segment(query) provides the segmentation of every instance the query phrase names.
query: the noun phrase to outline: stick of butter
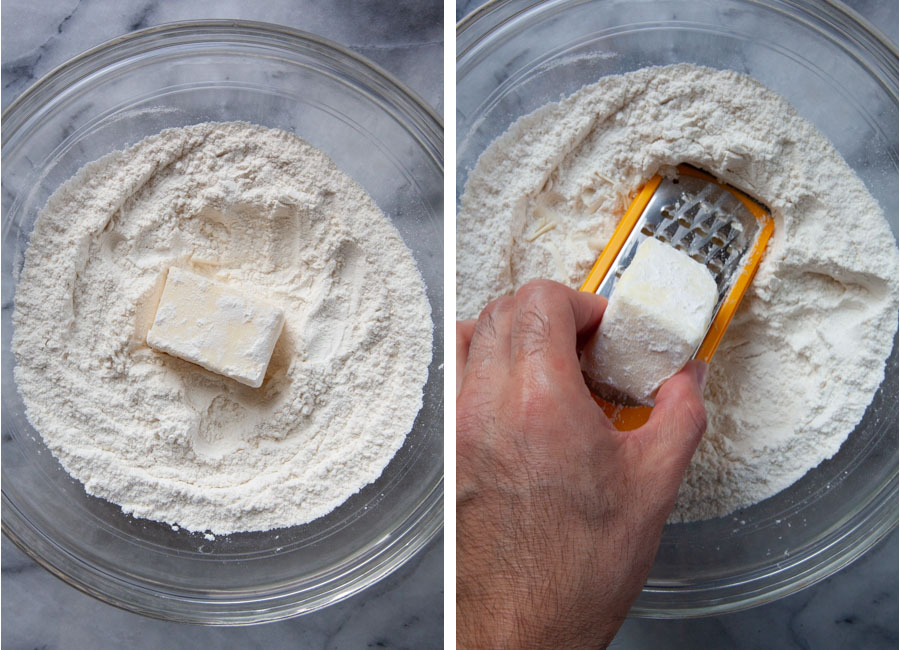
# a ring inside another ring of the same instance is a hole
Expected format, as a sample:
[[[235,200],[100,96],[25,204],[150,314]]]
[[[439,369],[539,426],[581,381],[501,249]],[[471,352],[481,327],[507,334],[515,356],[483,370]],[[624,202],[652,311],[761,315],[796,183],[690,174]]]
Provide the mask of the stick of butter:
[[[598,330],[589,341],[582,354],[581,365],[589,386],[599,396],[616,400],[623,394],[638,403],[651,404],[657,389],[664,381],[679,371],[692,356],[704,337],[712,318],[718,295],[716,283],[706,267],[670,245],[651,238],[640,244],[631,263],[624,271],[616,284]]]
[[[146,337],[147,343],[150,347],[199,365],[208,370],[226,376],[251,387],[261,386],[276,342],[285,323],[282,310],[263,302],[249,300],[226,286],[216,283],[196,274],[174,267],[169,271],[153,324]]]

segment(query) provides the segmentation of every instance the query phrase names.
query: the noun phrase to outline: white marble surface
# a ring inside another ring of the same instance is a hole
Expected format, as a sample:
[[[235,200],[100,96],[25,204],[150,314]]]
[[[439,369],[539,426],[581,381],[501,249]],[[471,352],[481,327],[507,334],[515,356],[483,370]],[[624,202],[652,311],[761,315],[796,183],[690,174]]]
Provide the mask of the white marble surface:
[[[439,537],[401,569],[363,593],[322,611],[287,621],[249,628],[212,628],[160,622],[116,609],[75,590],[41,569],[4,537],[2,544],[2,645],[5,649],[194,648],[441,648],[443,633],[443,539]],[[442,59],[443,53],[442,4],[434,0],[378,0],[369,2],[298,0],[255,2],[228,0],[157,1],[153,0],[4,0],[2,7],[2,103],[4,108],[39,77],[73,56],[107,40],[141,28],[173,21],[208,18],[237,18],[277,23],[318,34],[342,44],[390,71],[440,113],[443,105]]]
[[[628,618],[609,647],[619,650],[711,649],[752,650],[762,649],[833,650],[856,648],[868,650],[896,649],[898,645],[898,534],[896,530],[859,560],[826,580],[798,593],[769,604],[734,614],[689,620],[655,620]],[[898,7],[896,2],[879,0],[848,0],[847,4],[866,18],[896,45],[898,38]],[[457,0],[457,21],[483,4],[485,0]]]
[[[442,4],[439,0],[370,0],[363,2],[336,0],[325,2],[314,0],[269,0],[262,2],[235,0],[192,0],[188,2],[149,0],[3,0],[2,5],[2,102],[4,107],[38,78],[70,58],[109,39],[146,27],[177,21],[200,19],[241,19],[271,22],[315,33],[339,43],[372,60],[396,76],[441,113],[443,104],[443,53]]]
[[[844,4],[848,6],[869,21],[896,45],[898,41],[898,22],[897,3],[890,0],[844,0]],[[456,0],[456,16],[457,22],[486,3],[486,0]]]
[[[774,649],[807,650],[896,650],[898,642],[898,535],[896,529],[889,537],[853,564],[817,585],[772,603],[734,614],[689,620],[655,620],[628,618],[609,647],[617,650],[710,648],[736,650]]]

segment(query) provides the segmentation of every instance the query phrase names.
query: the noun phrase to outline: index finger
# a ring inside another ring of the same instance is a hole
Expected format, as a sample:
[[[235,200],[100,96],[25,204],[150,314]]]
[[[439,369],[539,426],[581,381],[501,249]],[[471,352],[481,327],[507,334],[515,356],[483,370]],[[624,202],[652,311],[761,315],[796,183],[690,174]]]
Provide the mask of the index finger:
[[[516,294],[516,309],[513,318],[511,340],[511,358],[514,366],[522,364],[544,368],[550,368],[558,372],[581,376],[577,352],[579,342],[583,343],[598,328],[607,304],[606,299],[591,293],[579,292],[559,283],[546,280],[537,280],[524,285]]]

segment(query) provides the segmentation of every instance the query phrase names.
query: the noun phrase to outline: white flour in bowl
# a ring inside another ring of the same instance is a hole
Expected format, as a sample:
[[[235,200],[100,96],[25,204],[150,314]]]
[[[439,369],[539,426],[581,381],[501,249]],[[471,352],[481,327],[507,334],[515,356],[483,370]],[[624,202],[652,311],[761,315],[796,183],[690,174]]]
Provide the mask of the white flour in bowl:
[[[626,75],[612,76],[521,118],[486,150],[468,176],[457,222],[457,317],[473,318],[488,301],[541,276],[579,287],[640,185],[657,172],[670,173],[678,163],[691,163],[744,190],[772,209],[777,230],[757,275],[712,362],[706,394],[709,428],[686,474],[672,520],[686,521],[719,516],[776,494],[835,453],[862,416],[881,381],[897,327],[897,247],[879,205],[825,137],[780,97],[746,75],[686,65],[642,69]]]
[[[432,325],[423,282],[408,248],[369,196],[322,153],[291,134],[241,123],[208,123],[166,131],[88,165],[52,195],[36,222],[16,291],[13,347],[17,362],[15,377],[29,419],[67,471],[82,482],[89,493],[114,502],[133,515],[217,534],[291,526],[325,515],[376,478],[401,446],[422,404],[422,392],[431,358]],[[284,310],[285,322],[262,387],[254,389],[147,347],[146,340],[168,267],[185,268],[271,303]]]

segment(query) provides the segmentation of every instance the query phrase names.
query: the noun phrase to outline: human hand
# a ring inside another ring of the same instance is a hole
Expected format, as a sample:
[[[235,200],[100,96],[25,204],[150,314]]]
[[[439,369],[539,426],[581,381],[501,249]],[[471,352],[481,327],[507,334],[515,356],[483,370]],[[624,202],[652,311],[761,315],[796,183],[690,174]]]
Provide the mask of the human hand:
[[[660,387],[651,417],[641,429],[618,432],[594,401],[581,375],[577,352],[599,325],[607,301],[551,281],[534,281],[521,288],[514,297],[502,297],[489,304],[477,320],[457,323],[457,636],[460,648],[605,647],[612,639],[646,580],[684,471],[707,425],[702,393],[707,364],[692,362]]]

